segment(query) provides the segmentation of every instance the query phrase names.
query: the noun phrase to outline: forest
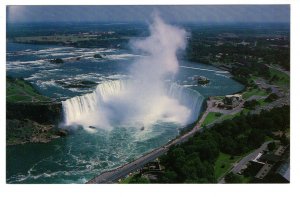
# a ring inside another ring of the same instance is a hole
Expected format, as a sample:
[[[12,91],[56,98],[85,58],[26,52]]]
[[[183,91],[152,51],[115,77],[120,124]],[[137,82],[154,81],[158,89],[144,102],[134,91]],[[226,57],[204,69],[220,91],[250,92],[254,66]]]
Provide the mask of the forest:
[[[269,111],[263,111],[259,114],[245,114],[238,116],[231,120],[227,120],[221,123],[216,124],[211,128],[206,128],[202,133],[198,133],[183,144],[171,147],[166,155],[161,156],[160,160],[162,165],[165,167],[165,171],[156,182],[163,183],[213,183],[217,182],[214,172],[214,164],[220,152],[234,156],[239,156],[257,148],[264,142],[267,140],[277,138],[271,133],[275,131],[285,131],[289,128],[290,122],[290,111],[289,106],[284,106],[279,108],[275,108]],[[280,140],[284,143],[289,143],[285,135]]]

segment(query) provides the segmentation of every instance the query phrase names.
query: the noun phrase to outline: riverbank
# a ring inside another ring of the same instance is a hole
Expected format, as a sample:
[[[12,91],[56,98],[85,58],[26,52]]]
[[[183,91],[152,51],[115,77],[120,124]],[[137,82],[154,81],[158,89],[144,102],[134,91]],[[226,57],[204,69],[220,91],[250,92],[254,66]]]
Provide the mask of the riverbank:
[[[200,132],[204,130],[203,123],[211,110],[213,106],[209,99],[206,104],[206,108],[200,116],[195,124],[193,124],[193,128],[191,130],[187,130],[183,132],[178,136],[165,145],[155,149],[147,153],[135,160],[122,166],[112,170],[102,173],[86,183],[113,183],[122,178],[123,178],[130,173],[134,171],[138,170],[144,166],[147,163],[165,154],[169,151],[171,146],[177,145],[182,143],[186,141],[190,138],[194,136],[196,132]],[[249,114],[260,114],[262,110],[270,111],[274,108],[278,107],[282,107],[285,105],[289,105],[289,100],[286,101],[284,97],[266,105],[262,107],[257,107],[259,109],[249,110]],[[214,124],[220,123],[225,120],[218,118],[217,119],[205,125],[206,129],[213,127]],[[241,114],[237,110],[232,116],[232,118]],[[234,111],[236,110],[231,110]]]
[[[194,136],[197,132],[202,132],[204,128],[200,128],[202,122],[206,115],[206,112],[210,110],[210,104],[205,111],[200,115],[198,119],[193,125],[192,129],[187,132],[183,132],[174,139],[168,142],[168,143],[149,152],[144,154],[140,157],[131,162],[125,164],[117,168],[106,171],[95,177],[87,182],[87,184],[106,183],[113,183],[120,179],[124,177],[131,172],[139,169],[144,165],[151,161],[168,152],[171,147],[187,141],[190,137]],[[208,128],[212,127],[214,123],[210,124],[205,127]]]
[[[7,82],[6,95],[6,146],[29,143],[45,143],[49,142],[54,139],[67,135],[67,131],[62,129],[58,128],[58,125],[61,120],[62,106],[60,102],[54,102],[49,98],[42,95],[28,82],[27,82],[22,79],[7,77],[6,82]]]

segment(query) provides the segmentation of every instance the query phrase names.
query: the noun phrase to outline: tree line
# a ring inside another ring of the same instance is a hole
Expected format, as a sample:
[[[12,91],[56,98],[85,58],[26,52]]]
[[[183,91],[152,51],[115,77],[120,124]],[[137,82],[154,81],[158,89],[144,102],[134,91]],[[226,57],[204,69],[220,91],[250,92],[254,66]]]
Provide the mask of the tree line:
[[[165,171],[158,178],[157,182],[162,183],[214,183],[217,181],[214,172],[214,165],[221,151],[222,152],[234,156],[241,155],[257,148],[266,140],[268,136],[274,138],[272,132],[280,130],[283,131],[289,128],[290,122],[290,110],[289,106],[284,106],[279,108],[275,108],[269,111],[263,111],[259,114],[243,114],[230,120],[214,125],[212,128],[206,129],[201,133],[197,133],[194,137],[190,138],[187,142],[171,147],[166,155],[160,156],[161,164],[165,167]]]

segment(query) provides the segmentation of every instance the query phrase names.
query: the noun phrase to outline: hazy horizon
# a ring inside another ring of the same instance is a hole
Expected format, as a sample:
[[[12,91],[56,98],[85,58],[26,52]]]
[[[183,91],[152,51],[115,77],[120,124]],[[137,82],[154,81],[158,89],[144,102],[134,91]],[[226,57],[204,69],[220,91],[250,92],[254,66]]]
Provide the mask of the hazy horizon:
[[[173,23],[191,23],[214,24],[241,23],[290,23],[290,5],[177,5],[179,6],[165,5],[158,6],[152,5],[130,5],[116,5],[112,6],[106,5],[98,5],[96,6],[7,6],[7,18],[6,23],[66,23],[64,22],[76,23],[86,22],[93,23],[150,23],[153,13],[158,12],[161,17],[168,22]]]

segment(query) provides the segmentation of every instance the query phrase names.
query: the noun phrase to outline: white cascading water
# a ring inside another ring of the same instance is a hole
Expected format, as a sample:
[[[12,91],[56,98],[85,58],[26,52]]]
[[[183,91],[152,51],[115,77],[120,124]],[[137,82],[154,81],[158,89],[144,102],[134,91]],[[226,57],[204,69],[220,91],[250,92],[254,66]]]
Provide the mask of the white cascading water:
[[[178,27],[167,24],[157,15],[153,17],[153,22],[149,28],[150,35],[145,38],[131,40],[130,45],[134,49],[145,55],[136,59],[130,67],[130,71],[129,76],[134,80],[122,81],[110,81],[99,85],[93,93],[69,99],[63,102],[63,106],[65,115],[65,125],[81,125],[88,128],[97,128],[110,129],[120,126],[141,127],[148,126],[158,121],[169,122],[175,122],[184,125],[192,122],[196,120],[200,111],[203,98],[199,93],[190,89],[179,86],[175,84],[167,85],[165,83],[167,76],[173,76],[179,71],[179,63],[177,57],[177,51],[185,49],[187,34],[185,30]]]
[[[101,84],[97,86],[96,90],[91,93],[83,95],[84,96],[78,96],[68,99],[67,100],[62,102],[63,109],[64,113],[65,125],[69,126],[70,125],[75,124],[77,123],[82,124],[82,117],[83,117],[90,114],[91,115],[98,110],[101,110],[101,102],[103,106],[103,103],[106,103],[110,96],[115,96],[117,95],[123,90],[126,83],[121,83],[121,81],[108,81],[108,82]]]
[[[121,111],[117,111],[113,116],[109,116],[107,108],[114,104],[109,101],[115,97],[125,97],[126,89],[128,86],[129,82],[125,80],[122,81],[116,80],[114,81],[108,81],[98,85],[95,91],[86,95],[73,97],[62,102],[64,113],[65,125],[68,126],[76,124],[86,127],[92,126],[107,129],[112,128],[114,123],[120,125],[120,122],[117,122],[113,119],[119,119]],[[175,100],[177,105],[172,106],[172,108],[176,108],[180,107],[188,110],[188,117],[183,117],[183,120],[176,120],[182,118],[172,119],[172,116],[177,116],[172,112],[168,113],[168,110],[164,109],[162,113],[154,114],[156,117],[149,122],[142,122],[142,125],[149,125],[156,121],[173,120],[183,125],[194,122],[198,118],[204,97],[196,91],[173,83],[173,84],[166,86],[166,92],[169,99]],[[138,116],[145,116],[150,115],[144,111]],[[148,120],[142,118],[136,120],[136,122]],[[126,112],[126,116],[137,115]],[[134,125],[135,120],[130,119]],[[179,113],[182,111],[176,111],[174,113]],[[121,122],[126,124],[127,122]],[[151,113],[151,111],[147,112]]]
[[[200,93],[192,89],[181,86],[175,83],[173,83],[169,86],[168,95],[172,98],[178,100],[181,105],[185,106],[191,111],[190,116],[187,123],[191,123],[197,120],[200,114],[201,109],[204,98]]]

